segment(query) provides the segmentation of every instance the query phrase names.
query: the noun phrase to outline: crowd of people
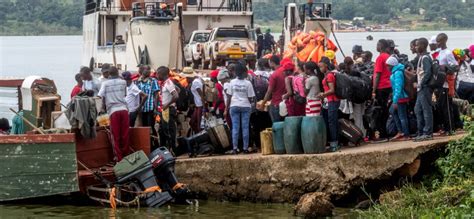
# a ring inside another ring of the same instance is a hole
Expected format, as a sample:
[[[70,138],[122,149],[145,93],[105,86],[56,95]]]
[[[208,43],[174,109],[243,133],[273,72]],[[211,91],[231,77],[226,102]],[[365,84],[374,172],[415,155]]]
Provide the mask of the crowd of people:
[[[377,44],[378,55],[373,63],[373,53],[364,50],[358,44],[353,47],[353,57],[347,57],[338,65],[333,51],[327,51],[318,63],[312,62],[295,62],[287,58],[281,60],[279,54],[259,59],[256,71],[247,68],[247,62],[240,60],[211,72],[209,76],[214,88],[210,91],[204,76],[187,67],[183,68],[180,75],[164,66],[154,70],[145,65],[140,67],[137,75],[127,71],[119,74],[118,69],[108,64],[102,65],[102,78],[94,79],[89,68],[83,67],[76,77],[77,85],[72,89],[71,97],[81,94],[103,97],[105,109],[110,117],[110,124],[115,143],[114,147],[119,160],[129,152],[128,141],[128,127],[133,127],[137,124],[151,127],[152,147],[163,145],[172,148],[177,147],[177,114],[184,113],[189,119],[190,132],[185,135],[192,135],[200,132],[204,128],[202,120],[209,116],[221,117],[231,129],[232,153],[250,153],[260,146],[259,132],[272,126],[272,122],[284,121],[284,117],[299,116],[323,116],[327,126],[329,151],[338,151],[341,145],[339,119],[344,118],[353,122],[363,132],[365,142],[397,141],[402,140],[426,141],[433,138],[433,133],[437,132],[441,135],[450,135],[463,126],[459,113],[459,104],[455,104],[452,99],[460,99],[468,101],[472,104],[474,100],[474,44],[468,49],[457,49],[451,50],[447,48],[448,35],[442,33],[429,39],[421,38],[413,40],[410,45],[411,51],[416,57],[412,60],[398,51],[393,40],[380,39]],[[362,102],[340,97],[337,92],[338,78],[341,73],[352,77],[370,77],[368,98]],[[208,99],[207,95],[216,95]],[[155,128],[158,121],[159,129]]]

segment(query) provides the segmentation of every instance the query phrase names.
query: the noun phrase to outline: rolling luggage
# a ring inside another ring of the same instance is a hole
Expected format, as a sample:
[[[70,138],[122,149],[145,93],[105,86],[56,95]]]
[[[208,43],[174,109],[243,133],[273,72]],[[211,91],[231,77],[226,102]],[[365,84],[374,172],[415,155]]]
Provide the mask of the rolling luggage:
[[[344,138],[348,140],[350,142],[356,145],[360,145],[363,141],[364,138],[363,133],[357,126],[348,120],[344,119],[339,119],[340,132],[339,135]]]
[[[208,129],[208,132],[211,142],[216,148],[225,150],[229,150],[231,145],[230,138],[230,134],[229,130],[226,125],[221,124],[223,125],[217,125]]]
[[[210,139],[209,135],[207,131],[201,131],[201,132],[190,137],[182,139],[178,139],[179,147],[186,147],[189,157],[195,157],[198,155],[212,155],[214,151],[214,147],[210,144]]]

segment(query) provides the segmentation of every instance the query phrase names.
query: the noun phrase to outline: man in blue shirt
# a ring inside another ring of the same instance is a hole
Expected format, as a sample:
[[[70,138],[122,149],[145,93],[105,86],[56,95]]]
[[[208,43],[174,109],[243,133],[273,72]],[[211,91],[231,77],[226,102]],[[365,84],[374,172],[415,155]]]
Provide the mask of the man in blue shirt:
[[[157,136],[157,133],[154,127],[155,125],[155,109],[157,108],[159,101],[158,97],[159,87],[156,79],[151,77],[150,76],[150,69],[147,65],[143,70],[141,77],[138,81],[137,85],[140,90],[148,96],[142,108],[140,113],[142,122],[142,126],[151,127],[153,136]],[[158,145],[156,141],[152,141],[152,146],[157,147]]]

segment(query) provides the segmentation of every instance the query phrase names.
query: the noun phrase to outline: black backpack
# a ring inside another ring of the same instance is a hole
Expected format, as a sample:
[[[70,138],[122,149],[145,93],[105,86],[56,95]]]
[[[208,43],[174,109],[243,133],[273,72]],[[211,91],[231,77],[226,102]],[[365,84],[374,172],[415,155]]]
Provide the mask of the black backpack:
[[[363,73],[359,73],[359,76],[350,76],[352,88],[352,95],[350,99],[353,103],[359,104],[363,103],[368,100],[371,99],[372,93],[372,83],[371,78],[367,75]]]
[[[178,99],[176,102],[176,107],[178,111],[187,111],[191,102],[190,100],[193,99],[193,96],[189,89],[186,88],[181,85],[178,81],[174,80],[172,80],[172,81],[179,91],[178,95],[179,95]]]
[[[423,63],[423,59],[426,57],[430,59],[432,63],[431,66],[432,75],[428,82],[428,86],[433,89],[441,88],[445,82],[446,80],[446,73],[442,71],[441,72],[439,61],[435,59],[436,60],[432,60],[429,56],[425,55],[426,56],[421,57],[419,61],[418,68],[422,68],[421,64]]]
[[[431,70],[432,72],[432,76],[430,79],[428,84],[429,86],[430,87],[434,89],[442,87],[446,80],[446,72],[442,71],[441,71],[440,67],[439,62],[438,60],[433,60],[432,62],[432,66]]]
[[[336,83],[335,88],[335,92],[336,96],[340,99],[350,99],[352,96],[353,91],[352,88],[351,83],[351,79],[348,75],[340,73],[332,73],[335,75]]]
[[[269,83],[268,77],[257,75],[253,77],[252,78],[252,84],[255,92],[256,100],[258,101],[263,100],[265,96],[268,89]]]

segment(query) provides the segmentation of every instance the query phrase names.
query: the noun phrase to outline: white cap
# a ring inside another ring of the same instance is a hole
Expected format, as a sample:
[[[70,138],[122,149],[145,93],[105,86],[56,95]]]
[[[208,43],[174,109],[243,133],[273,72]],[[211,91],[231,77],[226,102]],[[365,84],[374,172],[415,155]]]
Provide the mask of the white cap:
[[[387,59],[386,64],[392,66],[397,66],[399,63],[397,59],[398,58],[393,57],[395,56],[391,56]]]
[[[437,35],[433,35],[435,36],[432,36],[429,42],[429,44],[437,44],[437,39],[436,41]]]

